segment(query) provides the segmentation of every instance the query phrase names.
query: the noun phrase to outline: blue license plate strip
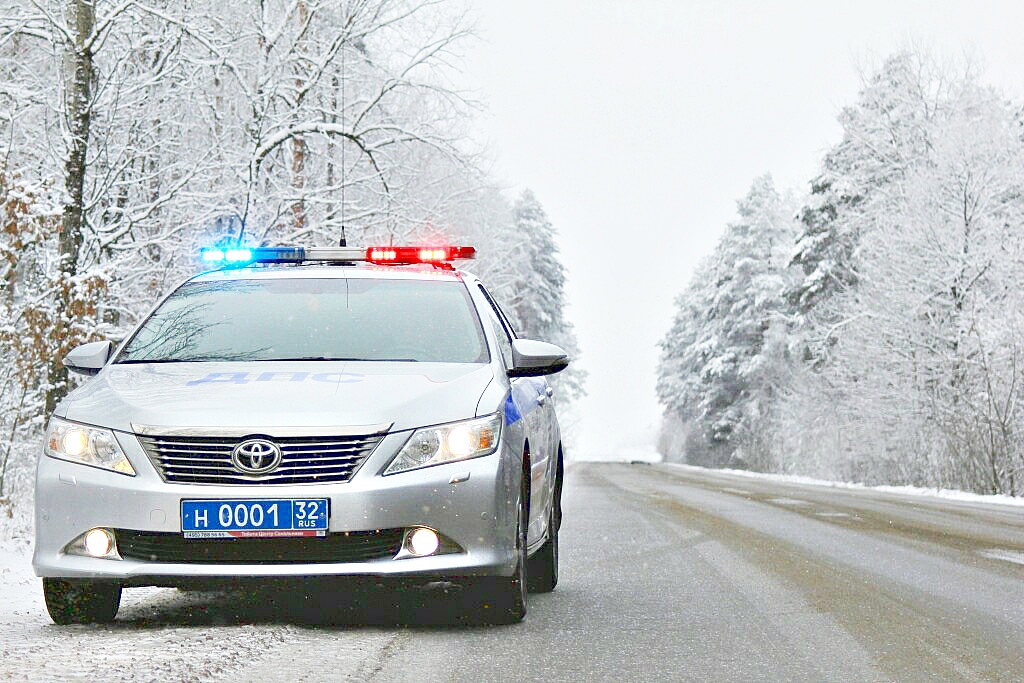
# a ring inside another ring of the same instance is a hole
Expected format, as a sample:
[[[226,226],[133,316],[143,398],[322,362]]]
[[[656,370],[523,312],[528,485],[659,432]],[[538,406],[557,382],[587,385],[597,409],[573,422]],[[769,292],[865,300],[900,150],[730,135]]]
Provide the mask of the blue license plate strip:
[[[326,536],[329,518],[329,499],[310,499],[181,500],[181,529],[185,538],[265,538]]]

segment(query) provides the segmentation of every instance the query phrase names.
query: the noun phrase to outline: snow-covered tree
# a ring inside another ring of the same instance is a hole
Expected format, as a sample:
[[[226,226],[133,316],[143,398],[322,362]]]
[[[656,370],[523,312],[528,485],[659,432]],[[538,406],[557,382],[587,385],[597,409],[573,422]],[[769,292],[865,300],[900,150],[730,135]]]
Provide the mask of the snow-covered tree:
[[[802,339],[806,340],[816,362],[799,370],[784,391],[777,412],[778,459],[785,467],[822,476],[964,488],[1020,494],[1024,469],[1019,366],[1023,328],[1018,301],[1024,262],[1024,149],[1020,108],[1005,101],[999,93],[980,85],[970,67],[940,67],[927,57],[910,54],[888,60],[869,81],[857,107],[844,111],[845,139],[825,157],[830,186],[857,189],[823,204],[821,240],[815,243],[805,209],[798,260],[807,276],[797,287]],[[832,163],[840,155],[849,163]]]
[[[699,267],[685,292],[677,300],[677,312],[673,325],[661,345],[663,352],[658,385],[659,396],[667,411],[696,420],[704,447],[686,455],[689,460],[721,465],[735,458],[748,462],[761,456],[748,448],[773,399],[780,363],[785,364],[788,351],[784,338],[787,325],[785,290],[790,283],[792,270],[788,265],[788,255],[792,250],[794,237],[793,202],[780,197],[768,175],[755,180],[746,197],[738,203],[738,220],[728,226],[710,259]]]
[[[61,248],[62,213],[57,193],[45,187],[34,187],[16,176],[0,174],[0,362],[0,499],[4,496],[8,467],[17,438],[37,430],[53,389],[54,357],[60,358],[78,344],[93,340],[104,331],[102,310],[96,303],[106,292],[110,280],[99,272],[69,274],[62,268],[64,253]]]
[[[466,231],[475,242],[480,255],[473,267],[486,282],[490,292],[511,320],[520,336],[550,342],[564,347],[573,359],[578,358],[579,351],[574,329],[566,314],[565,270],[560,258],[556,230],[533,192],[525,189],[511,205],[497,189],[485,188],[474,194],[465,217],[474,224]],[[586,372],[571,364],[569,369],[552,377],[551,381],[571,400],[583,395]]]
[[[112,276],[102,293],[109,322],[128,325],[157,294],[194,268],[196,247],[216,241],[337,243],[345,228],[356,239],[400,238],[447,207],[439,187],[458,170],[464,178],[473,165],[461,128],[472,103],[448,85],[449,57],[468,32],[462,7],[454,0],[434,2],[423,0],[273,0],[255,3],[87,0],[0,3],[0,124],[5,169],[31,185],[60,188],[61,225],[54,240],[59,281],[50,291],[56,312],[70,310],[77,280]],[[58,354],[49,354],[47,405],[50,409],[66,389],[67,376]],[[73,338],[63,314],[53,317],[54,338]]]
[[[801,228],[792,262],[803,269],[803,277],[795,283],[788,293],[800,312],[808,313],[821,301],[854,285],[858,278],[858,255],[862,236],[876,228],[876,217],[885,213],[897,196],[899,184],[906,172],[926,154],[930,144],[928,123],[940,114],[950,86],[946,72],[928,57],[910,51],[899,53],[885,60],[880,69],[867,78],[855,104],[844,108],[838,118],[844,132],[842,140],[825,155],[821,172],[811,183],[811,193],[800,213]]]
[[[514,239],[520,242],[523,248],[519,279],[508,301],[515,321],[522,336],[555,343],[565,348],[571,358],[578,359],[579,349],[574,329],[566,314],[565,270],[560,258],[556,237],[556,230],[534,193],[527,189],[518,196],[513,207],[513,221]],[[571,399],[582,396],[585,373],[577,364],[550,379]]]
[[[416,0],[284,1],[238,4],[219,12],[223,3],[206,1],[204,10],[184,20],[194,59],[212,60],[205,101],[213,127],[213,182],[229,184],[229,201],[221,206],[229,238],[255,241],[337,243],[344,230],[350,239],[402,239],[432,213],[435,186],[472,163],[462,128],[473,103],[449,85],[448,65],[469,29],[457,3]]]

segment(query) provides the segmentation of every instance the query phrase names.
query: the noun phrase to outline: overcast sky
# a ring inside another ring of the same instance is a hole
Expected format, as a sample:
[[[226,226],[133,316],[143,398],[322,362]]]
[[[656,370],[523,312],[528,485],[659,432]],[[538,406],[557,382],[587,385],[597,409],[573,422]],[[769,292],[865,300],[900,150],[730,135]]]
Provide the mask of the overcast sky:
[[[697,261],[708,254],[755,176],[770,171],[780,187],[806,188],[825,150],[841,138],[836,113],[856,97],[861,72],[889,53],[914,43],[948,56],[971,54],[982,61],[989,81],[1019,100],[1024,87],[1024,2],[856,1],[763,2],[660,0],[478,0],[481,40],[470,53],[469,78],[490,108],[482,125],[494,151],[497,177],[511,188],[532,187],[559,231],[562,256],[568,269],[570,313],[584,354],[579,362],[589,371],[588,396],[581,403],[575,457],[608,457],[653,443],[661,412],[654,394],[657,343],[671,323],[673,298],[682,290]]]

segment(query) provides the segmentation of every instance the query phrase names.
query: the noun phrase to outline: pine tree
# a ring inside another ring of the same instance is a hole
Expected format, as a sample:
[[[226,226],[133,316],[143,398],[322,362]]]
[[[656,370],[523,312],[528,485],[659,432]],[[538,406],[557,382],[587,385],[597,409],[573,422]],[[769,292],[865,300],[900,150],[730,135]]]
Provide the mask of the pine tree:
[[[578,346],[573,328],[565,314],[565,272],[559,256],[555,229],[534,193],[528,189],[520,194],[513,207],[513,224],[515,238],[522,246],[518,283],[510,300],[511,315],[518,325],[518,332],[521,336],[559,344],[574,358],[578,355]],[[572,367],[552,379],[573,397],[582,396],[585,373],[577,367]]]
[[[728,226],[709,261],[701,265],[683,296],[677,300],[678,311],[672,328],[662,343],[663,355],[659,375],[659,397],[670,411],[689,413],[699,423],[704,442],[703,453],[688,454],[694,460],[720,465],[730,461],[770,400],[775,385],[770,381],[778,349],[768,343],[772,327],[783,323],[787,307],[782,295],[787,286],[787,252],[792,249],[794,229],[789,202],[780,197],[768,175],[756,179],[746,197],[738,203],[739,219]]]
[[[565,269],[560,259],[555,229],[535,195],[527,189],[512,203],[497,188],[485,187],[474,191],[455,217],[456,234],[475,245],[479,254],[470,269],[482,279],[491,295],[510,319],[520,337],[541,340],[562,346],[573,361],[578,359],[578,345],[573,327],[566,314]],[[571,400],[583,396],[586,373],[574,361],[568,369],[549,378],[563,396]]]

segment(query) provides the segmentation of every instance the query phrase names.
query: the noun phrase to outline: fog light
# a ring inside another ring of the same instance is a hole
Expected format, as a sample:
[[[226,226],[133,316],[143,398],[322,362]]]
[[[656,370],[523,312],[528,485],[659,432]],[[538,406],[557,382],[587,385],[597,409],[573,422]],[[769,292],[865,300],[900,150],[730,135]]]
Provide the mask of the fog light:
[[[433,554],[438,550],[440,543],[439,537],[435,531],[425,528],[417,528],[409,537],[409,549],[412,554],[418,556],[425,556]]]
[[[110,552],[113,546],[113,539],[112,535],[108,530],[99,528],[91,530],[84,535],[84,545],[88,554],[97,558],[106,557]]]

